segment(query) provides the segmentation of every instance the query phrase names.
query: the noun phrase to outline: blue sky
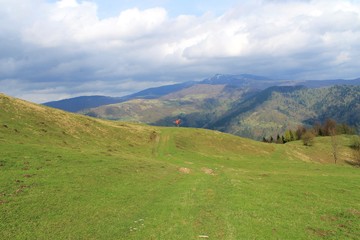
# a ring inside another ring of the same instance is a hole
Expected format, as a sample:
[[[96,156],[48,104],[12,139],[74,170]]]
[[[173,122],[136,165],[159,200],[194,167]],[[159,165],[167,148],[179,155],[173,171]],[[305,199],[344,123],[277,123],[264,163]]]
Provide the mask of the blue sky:
[[[201,15],[207,12],[210,12],[216,15],[221,14],[232,7],[238,5],[242,1],[226,0],[221,1],[217,0],[202,0],[198,1],[182,0],[118,0],[90,0],[98,6],[98,11],[99,17],[104,18],[118,15],[122,11],[127,9],[136,7],[140,9],[144,9],[158,7],[163,7],[168,10],[169,15],[175,17],[182,14],[191,15]],[[47,0],[51,3],[57,2],[57,0]]]
[[[360,1],[348,0],[303,0],[191,1],[150,0],[146,1],[74,0],[0,0],[0,92],[36,102],[43,102],[84,95],[98,95],[121,96],[147,88],[193,80],[200,80],[218,73],[229,74],[249,73],[280,79],[332,79],[339,78],[350,79],[360,77],[360,5]]]

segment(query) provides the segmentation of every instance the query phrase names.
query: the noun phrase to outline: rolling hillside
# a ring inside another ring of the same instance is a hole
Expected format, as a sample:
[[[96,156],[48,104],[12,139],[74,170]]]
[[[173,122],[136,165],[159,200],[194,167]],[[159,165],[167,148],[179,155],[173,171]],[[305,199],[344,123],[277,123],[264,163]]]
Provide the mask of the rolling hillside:
[[[156,99],[137,99],[121,103],[108,105],[90,109],[80,112],[86,115],[102,118],[109,119],[147,123],[164,126],[172,126],[174,119],[181,117],[183,121],[183,126],[201,127],[210,120],[219,117],[229,109],[232,103],[246,96],[252,92],[247,88],[235,88],[224,85],[198,84],[187,88],[177,91]]]
[[[350,137],[340,136],[340,165],[332,164],[328,138],[317,138],[313,147],[305,147],[299,142],[282,145],[266,144],[210,130],[185,128],[168,128],[102,120],[65,112],[34,104],[0,94],[0,239],[192,239],[206,237],[213,239],[356,239],[360,233],[359,170],[344,163],[345,160],[351,160]]]

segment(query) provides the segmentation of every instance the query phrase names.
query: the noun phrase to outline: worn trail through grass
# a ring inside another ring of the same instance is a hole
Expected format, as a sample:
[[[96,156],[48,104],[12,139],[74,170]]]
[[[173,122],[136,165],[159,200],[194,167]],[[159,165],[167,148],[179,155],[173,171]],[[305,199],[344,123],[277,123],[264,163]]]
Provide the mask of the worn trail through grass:
[[[329,138],[316,138],[314,147],[306,148],[298,142],[282,145],[266,144],[208,130],[184,128],[161,128],[137,124],[96,120],[14,100],[0,95],[0,239],[199,239],[199,235],[214,239],[357,239],[360,234],[360,178],[359,169],[343,164],[349,154],[348,137],[341,136],[340,165],[332,164],[328,148]],[[309,158],[304,161],[302,154]]]

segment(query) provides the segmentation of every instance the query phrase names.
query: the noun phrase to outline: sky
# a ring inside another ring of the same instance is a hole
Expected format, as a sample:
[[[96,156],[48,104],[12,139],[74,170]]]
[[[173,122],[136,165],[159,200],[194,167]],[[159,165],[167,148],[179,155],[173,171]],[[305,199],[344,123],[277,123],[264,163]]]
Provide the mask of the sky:
[[[50,0],[0,0],[0,92],[38,103],[85,95],[123,96],[148,88],[194,80],[201,80],[216,74],[235,74],[248,73],[278,79],[308,80],[317,79],[351,79],[360,77],[360,0],[245,0],[241,1],[225,0],[220,1],[210,0],[191,1],[187,0]]]

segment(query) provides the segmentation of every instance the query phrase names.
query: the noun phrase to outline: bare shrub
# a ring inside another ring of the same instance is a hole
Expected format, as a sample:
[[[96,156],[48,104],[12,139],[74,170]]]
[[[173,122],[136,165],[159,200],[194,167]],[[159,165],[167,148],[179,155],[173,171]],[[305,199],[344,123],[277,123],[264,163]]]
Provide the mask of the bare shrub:
[[[304,145],[307,146],[311,146],[313,145],[314,137],[315,139],[315,134],[313,132],[309,131],[305,132],[304,135],[303,133],[301,138],[302,140]]]
[[[353,153],[355,161],[359,164],[360,164],[360,136],[355,136],[352,138],[351,145],[352,150],[353,148]]]

